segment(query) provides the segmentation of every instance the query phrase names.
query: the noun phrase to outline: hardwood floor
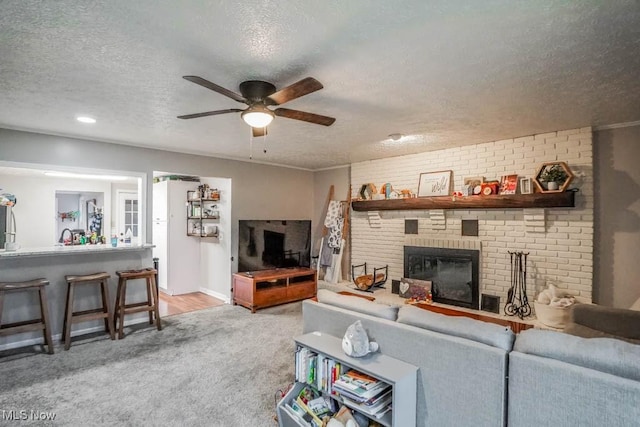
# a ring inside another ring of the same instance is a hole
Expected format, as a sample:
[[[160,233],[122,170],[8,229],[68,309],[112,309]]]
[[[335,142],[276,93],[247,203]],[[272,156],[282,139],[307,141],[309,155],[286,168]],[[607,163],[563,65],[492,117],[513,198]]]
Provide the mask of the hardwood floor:
[[[223,305],[224,301],[200,292],[196,292],[187,294],[171,296],[160,292],[159,305],[160,317],[169,316],[212,307]]]

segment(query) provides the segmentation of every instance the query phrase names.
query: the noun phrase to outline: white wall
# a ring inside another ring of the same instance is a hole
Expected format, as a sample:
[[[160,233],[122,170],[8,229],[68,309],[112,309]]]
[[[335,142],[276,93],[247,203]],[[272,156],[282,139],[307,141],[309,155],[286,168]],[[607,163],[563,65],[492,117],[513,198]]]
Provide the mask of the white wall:
[[[546,209],[546,229],[542,232],[525,231],[524,213],[522,209],[500,210],[446,210],[446,230],[433,230],[428,211],[381,211],[382,228],[370,228],[367,212],[354,212],[352,223],[352,264],[366,262],[373,266],[389,265],[389,274],[392,279],[399,279],[403,274],[404,219],[418,219],[420,237],[451,240],[468,240],[481,242],[480,288],[482,292],[500,296],[503,305],[510,285],[510,263],[507,251],[529,251],[529,299],[549,281],[589,300],[592,295],[593,253],[593,186],[592,135],[591,128],[582,128],[411,155],[353,164],[351,170],[352,191],[355,198],[360,184],[390,182],[395,189],[409,189],[417,193],[420,172],[452,170],[455,190],[461,189],[464,177],[483,176],[488,180],[511,174],[532,177],[544,161],[566,161],[575,174],[579,175],[571,186],[579,188],[574,209]],[[477,219],[479,223],[479,237],[461,237],[461,219]]]
[[[85,167],[87,159],[99,159],[100,168],[116,171],[123,171],[125,175],[140,173],[146,174],[146,185],[143,189],[144,202],[141,206],[146,219],[146,236],[150,241],[152,224],[151,220],[152,180],[154,170],[173,171],[194,176],[232,178],[232,254],[237,260],[237,219],[311,219],[313,212],[313,172],[309,171],[224,159],[92,141],[4,129],[0,129],[0,151],[3,161],[75,167]],[[229,141],[229,143],[248,143],[245,141]],[[234,262],[232,269],[236,272],[237,266]]]
[[[54,212],[57,212],[57,217],[55,233],[54,235],[61,235],[62,231],[67,228],[72,230],[80,227],[82,223],[82,219],[80,208],[80,193],[64,193],[62,194],[57,194],[55,202],[55,208]],[[69,213],[72,212],[77,212],[80,214],[76,217],[62,217],[60,213]],[[65,237],[73,238],[68,233]]]
[[[201,291],[227,301],[231,298],[230,286],[232,265],[231,261],[232,211],[232,184],[231,179],[206,177],[201,179],[201,184],[207,184],[212,188],[217,188],[220,192],[220,201],[216,203],[220,216],[219,220],[210,220],[205,223],[217,225],[219,230],[218,238],[208,237],[200,238],[200,251]]]
[[[16,195],[17,202],[14,208],[17,226],[16,242],[22,247],[35,247],[52,246],[61,237],[57,231],[58,218],[56,208],[56,191],[64,191],[80,193],[89,192],[100,192],[105,194],[104,204],[105,221],[109,221],[111,209],[110,184],[104,181],[58,178],[46,176],[40,177],[9,175],[1,175],[0,179],[1,187]],[[65,227],[74,224],[79,226],[70,228],[84,228],[85,217],[74,223],[67,221],[63,222]]]
[[[595,240],[594,301],[599,304],[622,308],[627,308],[640,297],[640,287],[637,282],[640,277],[640,264],[638,260],[640,247],[640,126],[601,130],[594,134],[594,174],[597,185],[595,189],[595,217],[596,227]]]

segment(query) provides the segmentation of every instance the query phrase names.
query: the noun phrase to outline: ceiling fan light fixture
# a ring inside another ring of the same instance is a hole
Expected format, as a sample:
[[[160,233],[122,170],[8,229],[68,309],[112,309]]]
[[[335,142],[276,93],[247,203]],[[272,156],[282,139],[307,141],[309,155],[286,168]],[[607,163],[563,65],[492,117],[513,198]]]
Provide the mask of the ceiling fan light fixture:
[[[265,107],[263,106],[253,106],[246,110],[241,113],[242,119],[250,126],[256,128],[263,128],[269,125],[272,121],[274,117],[274,113]]]

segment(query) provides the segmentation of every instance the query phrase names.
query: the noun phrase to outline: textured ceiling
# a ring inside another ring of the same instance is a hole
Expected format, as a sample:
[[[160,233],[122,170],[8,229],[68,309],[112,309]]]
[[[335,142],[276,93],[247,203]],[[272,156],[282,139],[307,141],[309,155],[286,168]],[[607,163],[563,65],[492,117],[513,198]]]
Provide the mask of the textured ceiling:
[[[251,149],[250,129],[236,113],[189,120],[176,119],[177,115],[244,106],[230,99],[182,79],[182,75],[197,75],[238,93],[238,83],[252,78],[270,81],[279,89],[310,75],[323,83],[324,89],[287,103],[283,106],[338,118],[331,128],[277,117],[266,139],[253,140],[253,160],[314,169],[391,156],[563,129],[640,121],[640,2],[636,0],[532,1],[497,0],[335,1],[194,1],[156,0],[63,1],[3,0],[0,9],[0,127],[4,127],[247,160]],[[98,118],[96,125],[82,125],[73,119],[81,113]],[[386,135],[398,132],[411,136],[395,143]]]

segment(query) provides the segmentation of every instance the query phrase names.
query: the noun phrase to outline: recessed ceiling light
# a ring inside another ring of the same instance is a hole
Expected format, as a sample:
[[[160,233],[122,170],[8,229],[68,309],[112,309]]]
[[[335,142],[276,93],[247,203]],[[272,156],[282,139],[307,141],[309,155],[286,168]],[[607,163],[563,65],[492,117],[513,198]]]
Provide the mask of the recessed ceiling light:
[[[79,116],[75,119],[80,122],[89,124],[93,124],[96,123],[96,119],[91,117],[85,116]]]
[[[399,146],[429,143],[434,141],[434,139],[425,135],[419,134],[408,134],[410,135],[396,133],[387,136],[387,138],[380,142],[386,146]]]

